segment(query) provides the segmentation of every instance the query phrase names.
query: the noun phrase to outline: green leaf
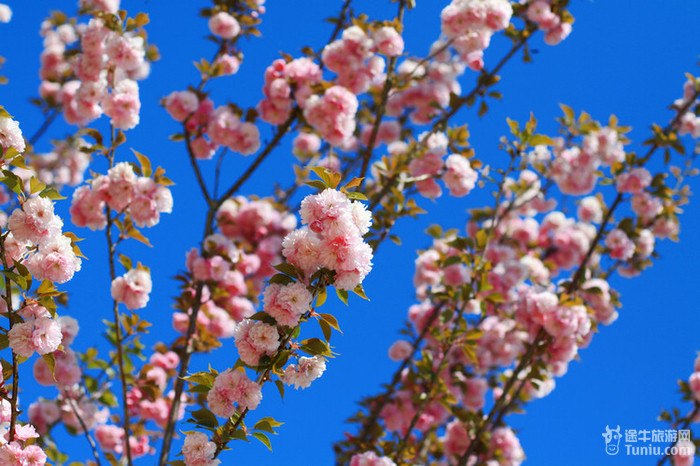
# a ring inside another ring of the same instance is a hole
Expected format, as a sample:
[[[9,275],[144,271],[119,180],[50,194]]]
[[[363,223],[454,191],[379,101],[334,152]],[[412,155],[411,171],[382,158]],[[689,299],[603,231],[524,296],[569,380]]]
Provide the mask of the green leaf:
[[[0,350],[3,350],[9,347],[9,340],[8,335],[4,333],[0,333]]]
[[[219,425],[218,420],[214,414],[209,410],[205,408],[202,408],[198,410],[191,413],[197,424],[201,425],[205,427],[216,427]]]
[[[541,134],[536,134],[531,137],[528,142],[531,146],[544,145],[554,145],[554,141],[548,136]]]
[[[311,180],[304,183],[306,184],[322,191],[328,188],[328,187],[323,181],[317,180]]]
[[[361,284],[359,284],[354,288],[353,292],[362,298],[369,301],[369,298],[367,297]]]
[[[573,122],[575,118],[575,114],[572,108],[564,104],[558,104],[566,116],[567,120]]]
[[[327,292],[325,286],[318,291],[318,293],[316,299],[316,307],[318,307],[322,306],[325,302],[327,298]]]
[[[489,108],[487,102],[484,100],[482,100],[478,111],[478,116],[481,117],[485,115],[488,111]]]
[[[357,192],[347,192],[346,195],[348,199],[354,200],[358,200],[367,201],[368,199],[363,193]]]
[[[331,314],[319,313],[318,315],[333,328],[342,333],[336,318],[332,315]]]
[[[212,386],[214,383],[216,375],[209,372],[203,371],[181,378],[184,380],[194,384]]]
[[[245,432],[241,429],[237,429],[236,431],[231,434],[231,438],[234,439],[243,440],[249,442],[249,441]]]
[[[131,150],[137,158],[140,164],[143,176],[150,177],[152,173],[151,163],[148,157],[141,153],[133,149]]]
[[[84,128],[84,133],[94,138],[97,144],[101,146],[103,143],[103,139],[101,134],[98,130],[91,128]]]
[[[281,380],[275,380],[275,384],[280,394],[281,399],[283,400],[284,398],[285,389],[284,384]]]
[[[501,293],[497,292],[485,296],[485,300],[490,302],[494,304],[502,303],[506,301],[505,300]]]
[[[259,430],[274,434],[276,434],[274,427],[283,425],[283,423],[277,422],[274,418],[270,417],[264,417],[257,422],[254,427],[255,430]]]
[[[30,182],[30,194],[34,194],[43,190],[46,188],[46,184],[43,183],[38,180],[34,177],[31,177]]]
[[[53,376],[55,371],[55,367],[56,363],[55,358],[53,353],[50,353],[42,355],[42,359],[45,361]]]
[[[479,230],[476,235],[477,245],[477,246],[480,250],[484,248],[485,247],[488,240],[488,236],[486,231],[484,230]]]
[[[274,275],[268,280],[268,283],[273,284],[278,284],[285,285],[296,282],[295,281],[292,277],[291,277],[285,274],[279,273],[278,273]]]
[[[325,339],[327,342],[331,340],[330,339],[332,335],[332,330],[330,326],[325,320],[321,319],[318,322],[320,326]]]
[[[251,435],[257,439],[262,443],[272,452],[271,443],[267,435],[261,432],[253,432]]]
[[[15,262],[15,267],[17,271],[25,280],[27,284],[26,286],[26,290],[30,289],[32,285],[32,276],[25,265],[19,262]]]
[[[8,170],[3,170],[4,177],[0,178],[0,182],[6,185],[10,190],[14,192],[19,196],[24,197],[24,186],[22,180],[17,175],[12,172]]]
[[[119,130],[116,136],[116,138],[113,145],[115,148],[120,145],[126,142],[126,137],[123,131]]]
[[[288,263],[281,263],[274,266],[273,267],[277,270],[290,276],[297,278],[299,278],[299,273],[296,267]]]
[[[16,283],[21,289],[25,290],[29,289],[27,287],[27,282],[25,278],[13,272],[12,272],[5,270],[0,271],[0,272],[12,281]]]
[[[301,342],[301,350],[312,356],[323,355],[331,355],[330,350],[326,342],[323,341],[318,338],[311,338]]]
[[[150,247],[153,247],[149,240],[135,227],[132,226],[126,233],[128,236]]]
[[[14,166],[25,169],[29,169],[26,165],[25,160],[23,156],[19,155],[12,159],[10,163],[11,166]],[[7,153],[6,156],[7,158]]]
[[[61,195],[55,188],[51,187],[47,187],[38,194],[42,197],[47,198],[54,200],[60,200],[67,199],[67,198]]]
[[[511,133],[516,136],[519,136],[520,132],[519,123],[516,121],[509,119],[511,118],[506,118],[507,124],[509,125]]]
[[[455,264],[459,264],[462,263],[462,258],[458,255],[453,255],[455,256],[450,256],[445,259],[443,263],[443,267],[448,267]]]
[[[99,399],[99,401],[107,406],[111,407],[115,407],[119,406],[119,404],[116,397],[113,393],[109,391],[105,391]]]
[[[469,344],[462,345],[462,349],[466,357],[471,361],[476,364],[480,363],[479,362],[475,351],[473,346]]]
[[[325,183],[326,187],[330,187],[331,181],[330,175],[331,171],[325,168],[321,167],[310,167],[311,172],[312,171]]]
[[[348,292],[345,290],[343,290],[336,288],[336,293],[340,300],[346,305],[348,305]]]
[[[270,417],[265,417],[261,419],[260,420],[259,422],[265,421],[266,422],[273,427],[278,427],[282,425],[284,425],[284,423],[277,421],[274,418]]]
[[[122,265],[127,271],[132,270],[133,266],[132,260],[128,257],[122,254],[119,254],[119,261]]]
[[[137,26],[140,27],[147,25],[150,21],[148,14],[141,12],[139,12],[134,18],[134,20]]]

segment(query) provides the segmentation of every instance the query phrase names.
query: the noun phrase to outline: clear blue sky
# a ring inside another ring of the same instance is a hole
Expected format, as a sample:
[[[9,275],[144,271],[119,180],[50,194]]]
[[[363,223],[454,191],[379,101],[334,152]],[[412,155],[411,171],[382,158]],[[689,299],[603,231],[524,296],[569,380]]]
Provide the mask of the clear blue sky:
[[[649,464],[652,459],[605,455],[601,433],[606,425],[649,430],[664,427],[655,420],[661,408],[679,404],[675,379],[689,377],[699,344],[700,273],[695,265],[700,262],[700,207],[693,201],[682,217],[681,244],[665,242],[658,248],[663,258],[642,276],[631,280],[614,277],[612,285],[621,292],[624,306],[617,321],[594,338],[551,395],[530,405],[526,416],[511,416],[530,464],[604,465]],[[603,121],[614,112],[623,124],[635,127],[630,136],[637,142],[646,138],[652,121],[664,125],[673,115],[666,107],[681,94],[685,72],[697,73],[700,3],[692,0],[670,0],[663,2],[593,1],[573,0],[570,8],[576,19],[573,34],[558,47],[545,46],[540,35],[533,41],[534,63],[510,62],[498,87],[505,99],[491,104],[491,112],[481,121],[472,110],[461,113],[459,121],[468,122],[479,159],[498,165],[498,137],[507,132],[506,116],[523,122],[532,110],[545,128],[553,132],[560,101]],[[383,244],[365,286],[371,302],[352,299],[350,308],[333,305],[332,312],[338,316],[345,335],[334,337],[333,344],[341,356],[329,363],[325,375],[305,391],[289,390],[283,404],[273,387],[265,388],[263,403],[253,417],[273,415],[285,424],[273,440],[274,456],[258,443],[233,443],[236,452],[223,455],[242,464],[332,464],[332,443],[341,438],[358,399],[377,390],[395,368],[385,355],[414,300],[411,282],[415,250],[429,245],[423,229],[434,221],[462,229],[467,218],[464,210],[490,202],[488,190],[458,200],[443,198],[439,204],[421,201],[432,213],[418,221],[403,221],[396,230],[404,240],[403,246]],[[172,339],[170,304],[177,291],[173,275],[184,267],[184,253],[201,239],[204,206],[193,180],[183,147],[166,139],[178,127],[156,103],[163,95],[199,81],[192,61],[213,55],[212,44],[204,39],[207,24],[196,16],[204,1],[123,0],[122,6],[130,12],[147,11],[150,15],[149,38],[160,47],[162,59],[141,87],[143,124],[128,133],[128,145],[150,156],[155,164],[164,166],[174,181],[175,212],[147,233],[156,247],[151,250],[139,244],[126,246],[130,256],[153,268],[155,288],[143,317],[157,324],[151,341]],[[281,50],[296,56],[303,45],[317,46],[328,37],[332,26],[322,20],[338,11],[340,0],[270,1],[261,29],[264,36],[244,44],[245,61],[239,75],[215,81],[213,96],[217,104],[228,98],[242,107],[255,105],[261,97],[262,73]],[[41,43],[37,28],[49,10],[60,6],[74,11],[76,1],[18,0],[6,2],[15,10],[11,24],[0,25],[0,54],[8,59],[1,72],[10,78],[10,85],[0,87],[0,101],[20,122],[27,135],[39,126],[38,112],[26,99],[36,94]],[[69,313],[80,320],[81,330],[75,346],[79,351],[96,344],[102,346],[100,320],[110,316],[106,247],[103,235],[75,229],[78,236],[89,238],[80,245],[89,259],[68,287],[71,297]],[[422,55],[439,33],[439,12],[448,1],[418,0],[418,9],[406,15],[406,49]],[[272,180],[290,179],[289,141],[262,165],[262,169],[243,189],[244,193],[269,194]],[[211,366],[221,369],[234,363],[233,343],[230,339],[216,355],[196,355],[192,369]],[[388,19],[396,7],[387,0],[356,0],[356,9]],[[84,438],[59,438],[74,461],[91,457]],[[225,177],[232,181],[251,161],[229,156]],[[486,53],[486,67],[498,61],[508,44],[497,39]],[[53,397],[55,389],[35,388],[21,394],[25,404],[38,393]],[[62,123],[52,127],[52,137],[64,136],[70,129]],[[22,378],[31,378],[31,364],[24,364]],[[465,74],[464,88],[468,90],[475,74]],[[69,202],[63,201],[58,209],[66,215]],[[104,171],[104,161],[97,161],[94,170]],[[38,149],[49,149],[46,138]],[[128,158],[126,148],[117,157]],[[148,458],[138,464],[153,464]]]

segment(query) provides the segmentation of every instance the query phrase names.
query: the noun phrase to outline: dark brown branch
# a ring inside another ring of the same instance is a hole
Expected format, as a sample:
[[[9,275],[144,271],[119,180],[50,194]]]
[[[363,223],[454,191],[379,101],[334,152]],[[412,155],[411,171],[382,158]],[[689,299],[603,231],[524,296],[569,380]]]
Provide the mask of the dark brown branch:
[[[115,328],[115,336],[120,379],[122,391],[123,413],[123,426],[125,434],[125,449],[128,466],[132,465],[131,447],[129,441],[131,433],[130,424],[130,416],[127,404],[128,389],[127,376],[124,366],[123,343],[120,315],[117,301],[113,298],[113,312]],[[111,209],[107,206],[106,213],[107,221],[106,236],[108,247],[108,252],[110,279],[110,284],[114,281],[116,277],[114,256],[115,252],[115,245],[112,238],[112,232],[113,220],[111,214]],[[114,153],[116,148],[115,143],[116,141],[114,128],[111,126],[111,146],[107,155],[111,169],[114,165]]]

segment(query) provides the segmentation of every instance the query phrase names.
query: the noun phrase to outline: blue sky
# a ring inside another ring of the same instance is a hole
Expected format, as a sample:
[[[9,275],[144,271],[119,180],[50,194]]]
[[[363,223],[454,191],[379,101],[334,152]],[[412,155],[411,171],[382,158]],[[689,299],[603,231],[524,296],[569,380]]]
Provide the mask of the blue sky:
[[[614,276],[611,283],[623,296],[619,319],[596,336],[547,398],[531,403],[526,416],[511,416],[530,464],[604,465],[649,464],[653,459],[605,455],[602,434],[606,425],[648,430],[666,427],[655,420],[661,408],[679,405],[675,379],[689,377],[700,342],[697,336],[700,271],[700,249],[694,244],[700,237],[700,206],[692,201],[682,216],[681,243],[663,242],[658,249],[663,258],[641,276],[630,280]],[[498,137],[507,133],[506,116],[523,122],[533,111],[544,130],[555,131],[560,102],[604,120],[614,112],[623,124],[633,126],[632,141],[645,140],[651,122],[664,125],[673,115],[666,107],[681,94],[685,72],[697,73],[700,3],[693,1],[638,2],[573,0],[570,8],[576,19],[573,34],[558,47],[546,46],[539,36],[532,41],[534,64],[514,60],[505,67],[498,89],[505,98],[492,104],[490,113],[480,121],[473,110],[463,111],[456,121],[470,123],[471,142],[481,160],[499,165]],[[411,280],[416,250],[428,246],[429,238],[421,232],[432,222],[463,229],[467,209],[490,203],[489,189],[458,200],[442,198],[439,203],[419,202],[432,213],[419,220],[400,223],[396,231],[404,240],[401,247],[388,243],[380,248],[373,271],[365,283],[371,303],[352,298],[350,308],[334,304],[329,310],[339,318],[344,334],[334,336],[333,344],[341,356],[329,363],[325,375],[305,391],[288,390],[283,404],[273,387],[265,388],[263,403],[254,417],[272,415],[285,424],[273,440],[274,456],[258,443],[236,442],[224,458],[234,458],[242,464],[278,464],[283,457],[287,465],[332,464],[332,445],[348,427],[343,421],[355,411],[355,401],[376,391],[396,367],[385,355],[414,300]],[[207,24],[196,16],[205,1],[124,0],[121,5],[131,13],[146,11],[150,14],[149,37],[159,46],[163,59],[154,65],[152,74],[141,86],[143,124],[128,133],[127,147],[135,148],[166,169],[174,182],[175,212],[148,232],[155,249],[130,243],[124,251],[153,269],[155,288],[143,317],[158,324],[150,341],[169,340],[175,335],[170,328],[171,303],[178,290],[172,276],[184,267],[184,253],[202,238],[204,204],[194,183],[183,147],[166,139],[178,127],[156,103],[163,95],[199,81],[192,62],[213,55],[212,44],[204,39]],[[228,99],[243,107],[255,105],[260,98],[263,70],[282,51],[295,55],[304,44],[316,47],[329,36],[332,26],[322,20],[339,10],[340,0],[301,0],[269,3],[261,29],[264,36],[244,43],[245,62],[238,75],[215,81],[212,96],[218,104]],[[36,94],[41,43],[37,28],[48,11],[60,6],[74,12],[74,1],[6,1],[15,10],[11,24],[0,25],[0,55],[7,57],[1,73],[10,78],[10,85],[0,87],[0,102],[18,119],[25,134],[31,134],[40,124],[38,112],[26,100]],[[104,236],[81,229],[72,229],[87,240],[80,245],[89,259],[67,288],[71,296],[69,313],[81,321],[76,349],[100,344],[101,318],[110,318],[109,287]],[[418,9],[406,15],[406,49],[421,56],[439,33],[439,12],[448,1],[418,0]],[[273,180],[289,180],[291,159],[288,140],[264,165],[242,192],[268,194]],[[231,339],[215,355],[196,355],[192,368],[224,368],[235,362]],[[372,17],[390,18],[396,7],[387,0],[356,0],[356,11],[368,11]],[[84,437],[61,439],[74,460],[84,460],[90,456]],[[234,180],[250,161],[240,156],[229,156],[224,172],[227,180]],[[496,39],[486,53],[486,66],[496,64],[509,44]],[[25,403],[37,393],[53,397],[54,389],[32,388],[21,395]],[[62,123],[52,126],[51,137],[61,137],[71,129]],[[475,74],[466,73],[463,88],[470,89]],[[23,380],[30,378],[31,364],[24,365]],[[104,161],[98,160],[92,169],[104,171]],[[68,201],[61,202],[58,211],[67,213]],[[128,159],[128,150],[122,149],[117,158]],[[45,137],[37,148],[49,150]]]

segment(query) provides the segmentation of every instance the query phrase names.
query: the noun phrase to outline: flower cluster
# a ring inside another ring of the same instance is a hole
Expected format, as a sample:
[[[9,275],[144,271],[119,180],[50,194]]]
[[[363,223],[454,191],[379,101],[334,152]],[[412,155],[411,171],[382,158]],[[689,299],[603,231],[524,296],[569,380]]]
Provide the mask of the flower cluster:
[[[395,466],[395,463],[389,458],[385,456],[383,457],[378,457],[375,452],[371,451],[366,452],[357,454],[352,457],[350,462],[350,466]]]
[[[21,130],[17,121],[8,116],[0,115],[0,148],[2,148],[3,156],[9,148],[14,148],[19,154],[25,151],[25,141]],[[3,108],[1,112],[5,112]]]
[[[38,465],[44,465],[47,461],[47,456],[39,446],[31,443],[40,436],[31,424],[15,425],[14,441],[6,443],[0,446],[0,464],[15,465],[15,464]]]
[[[209,117],[207,132],[213,144],[227,147],[233,151],[246,155],[256,153],[260,146],[260,136],[258,128],[253,123],[246,121],[241,121],[240,116],[235,113],[227,106],[222,106],[215,109]]]
[[[453,46],[460,54],[462,60],[472,69],[477,71],[483,68],[483,52],[489,45],[492,34],[507,27],[514,12],[509,1],[505,0],[454,0],[441,11],[442,33],[453,42]]]
[[[689,110],[682,114],[678,126],[679,126],[678,131],[680,135],[690,135],[696,139],[700,139],[700,117],[690,110]],[[698,95],[698,84],[692,79],[688,79],[684,85],[682,98],[677,100],[674,104],[676,108],[680,109],[687,105],[693,105],[697,103],[697,98],[693,98]]]
[[[23,202],[22,207],[14,210],[7,221],[10,232],[5,241],[9,257],[16,262],[23,262],[29,270],[33,277],[39,280],[46,279],[56,283],[66,283],[81,267],[81,260],[76,255],[70,238],[62,234],[63,221],[55,214],[53,202],[47,198],[39,196],[30,198]]]
[[[184,445],[182,449],[182,453],[185,459],[186,464],[190,465],[207,466],[215,466],[221,463],[220,461],[212,458],[216,452],[216,444],[210,442],[206,434],[199,432],[192,432],[185,437]]]
[[[326,367],[325,358],[318,356],[310,357],[305,357],[299,358],[298,364],[291,364],[286,367],[282,377],[285,383],[292,385],[297,389],[302,388],[308,388],[314,380],[318,379],[325,371]]]
[[[33,368],[33,374],[38,383],[45,386],[56,386],[61,390],[69,388],[80,381],[83,372],[78,364],[78,359],[76,354],[69,346],[73,342],[79,331],[79,326],[77,321],[71,317],[67,316],[60,316],[56,321],[60,335],[58,339],[60,343],[60,350],[57,344],[53,352],[54,364],[53,372],[44,359],[37,359]],[[30,417],[33,423],[38,427],[45,424],[31,417],[31,408],[30,411]],[[39,430],[43,433],[42,429]]]
[[[139,176],[135,173],[133,165],[125,162],[119,162],[109,169],[106,175],[98,175],[89,181],[89,185],[82,186],[75,190],[70,210],[72,221],[76,226],[89,228],[93,230],[100,230],[105,228],[107,224],[106,208],[112,209],[119,215],[124,213],[130,217],[138,227],[152,227],[159,222],[161,213],[171,213],[173,204],[172,195],[165,180],[158,177]]]
[[[44,50],[41,55],[40,76],[42,80],[39,90],[41,97],[50,105],[60,105],[65,119],[69,123],[83,126],[105,114],[111,118],[111,124],[116,128],[125,130],[134,128],[139,122],[140,103],[138,81],[147,77],[150,72],[149,58],[154,58],[156,53],[147,53],[144,31],[124,30],[116,14],[119,2],[83,2],[86,11],[101,12],[102,17],[94,17],[86,24],[77,24],[57,15],[43,24],[41,33],[44,38]]]
[[[383,54],[394,57],[400,55],[403,51],[403,40],[395,29],[388,27],[382,28],[375,32],[373,38],[369,37],[363,29],[358,26],[351,26],[343,31],[341,39],[335,41],[327,45],[322,52],[322,60],[326,68],[338,74],[335,82],[356,94],[366,93],[372,85],[380,84],[385,67],[385,63],[383,58],[375,54],[382,46]]]
[[[222,146],[244,155],[254,154],[260,147],[260,136],[258,128],[254,123],[242,120],[240,112],[227,106],[221,106],[215,109],[213,101],[207,97],[201,100],[193,91],[175,91],[163,99],[163,104],[172,118],[184,124],[187,131],[194,136],[189,146],[197,159],[206,159],[211,158],[218,147]]]
[[[304,272],[307,276],[311,276],[320,266],[335,272],[333,285],[342,290],[352,290],[359,285],[371,269],[372,250],[363,240],[362,236],[368,232],[371,222],[371,214],[360,201],[351,201],[341,192],[329,188],[318,194],[306,197],[301,204],[301,220],[306,226],[288,235],[283,242],[283,253],[289,262]]]
[[[572,30],[572,26],[570,22],[561,20],[563,19],[551,9],[553,8],[547,0],[536,0],[528,4],[526,11],[526,15],[529,20],[537,24],[538,27],[545,32],[544,40],[547,45],[556,45],[569,36]]]
[[[140,309],[146,307],[152,287],[152,283],[149,270],[142,268],[135,268],[130,270],[122,276],[115,278],[111,285],[111,296],[116,302],[123,303],[128,309],[133,310]]]
[[[551,163],[549,176],[554,180],[561,191],[566,194],[577,195],[589,194],[596,187],[600,166],[609,167],[613,164],[624,161],[625,157],[623,146],[623,140],[615,128],[605,127],[585,135],[580,145],[567,146],[562,138],[557,138],[552,149],[554,158]],[[539,148],[540,152],[539,157],[544,158],[548,157],[546,150]]]
[[[304,116],[309,124],[317,131],[324,140],[333,146],[340,146],[349,141],[353,135],[356,127],[355,115],[358,109],[358,101],[355,95],[342,86],[333,86],[325,91],[324,96],[312,95],[307,101],[304,110]]]
[[[305,108],[307,100],[312,94],[311,86],[320,82],[322,78],[321,68],[308,57],[294,59],[289,62],[281,59],[276,60],[265,70],[263,91],[264,99],[259,102],[257,108],[262,120],[272,124],[281,124],[289,118],[294,100],[299,108]]]
[[[4,4],[0,4],[0,23],[9,23],[11,19],[12,15],[12,11],[8,5]]]
[[[475,186],[479,175],[471,166],[467,158],[459,154],[450,154],[444,162],[443,157],[448,153],[446,136],[442,133],[436,133],[430,136],[421,135],[419,139],[424,142],[427,149],[420,157],[413,158],[409,164],[409,172],[411,176],[416,177],[416,186],[420,194],[429,198],[434,199],[442,195],[442,190],[435,179],[441,177],[452,196],[462,197],[470,193]]]
[[[84,181],[84,174],[90,163],[90,156],[83,150],[87,149],[88,145],[82,138],[72,138],[72,139],[55,143],[51,152],[45,154],[41,154],[37,157],[33,158],[32,165],[37,174],[37,178],[42,182],[48,185],[52,185],[56,189],[60,191],[61,187],[66,186],[75,187]]]
[[[236,18],[224,11],[220,11],[209,18],[208,24],[210,31],[215,35],[224,39],[233,39],[239,35],[241,31],[240,25]]]
[[[302,274],[298,280],[286,280],[281,283],[270,283],[265,290],[263,298],[263,318],[246,319],[237,325],[234,336],[240,359],[246,366],[254,368],[267,364],[279,353],[284,335],[307,317],[313,300],[311,277],[317,270],[326,270],[337,289],[351,290],[358,286],[371,268],[371,249],[362,240],[362,235],[369,229],[370,215],[360,203],[350,201],[343,192],[325,188],[321,193],[304,198],[301,209],[302,221],[306,226],[288,233],[283,240],[283,254],[287,261]],[[262,397],[260,384],[250,380],[244,371],[230,369],[218,375],[207,397],[210,410],[218,416],[229,417],[238,409],[256,409]],[[288,364],[280,376],[284,383],[305,389],[326,370],[325,358],[321,355],[298,358],[297,364]],[[219,213],[219,228],[228,236],[254,240],[267,233],[266,228],[245,228],[246,224],[231,218],[237,211],[231,211],[231,206]]]
[[[56,320],[52,319],[50,314],[47,309],[36,303],[32,303],[26,305],[17,312],[24,320],[24,322],[14,324],[8,333],[9,344],[15,353],[25,358],[29,358],[36,352],[41,355],[51,353],[57,350],[62,340],[61,326]]]
[[[460,95],[461,87],[457,79],[465,72],[466,64],[460,60],[454,60],[449,51],[445,49],[445,42],[437,41],[431,46],[430,53],[431,59],[427,61],[414,58],[405,59],[397,68],[397,73],[402,82],[406,82],[407,88],[395,91],[390,94],[387,106],[387,115],[398,117],[408,110],[411,122],[418,125],[426,125],[445,108],[449,107],[451,94]]]
[[[217,212],[217,223],[220,232],[205,238],[202,252],[194,247],[187,255],[186,265],[193,279],[207,283],[202,288],[201,304],[197,317],[198,332],[206,331],[217,339],[233,337],[238,323],[254,314],[255,303],[264,287],[265,280],[275,273],[273,265],[281,262],[282,238],[297,226],[294,216],[279,211],[270,200],[250,200],[241,196],[224,201]],[[178,332],[186,333],[188,326],[195,294],[189,286],[183,296],[181,311],[173,314],[173,325]]]
[[[108,423],[109,413],[108,408],[100,408],[98,402],[92,399],[92,395],[77,386],[81,376],[76,357],[72,356],[78,374],[76,379],[67,383],[63,378],[60,363],[60,353],[56,353],[56,369],[57,387],[61,391],[56,401],[40,400],[32,404],[29,409],[29,416],[40,434],[45,435],[60,421],[77,432],[83,432],[83,426],[89,430],[93,430],[97,442],[104,451],[119,454],[124,454],[125,440],[124,429]],[[129,391],[127,399],[132,423],[152,421],[161,428],[166,425],[173,394],[164,394],[168,378],[175,376],[180,358],[173,352],[160,353],[156,351],[136,377],[136,383]],[[150,444],[150,437],[146,435],[134,435],[128,438],[132,457],[136,458],[154,453],[155,449]],[[45,364],[39,367],[40,359],[35,366],[35,376],[42,384],[49,385],[54,384],[50,370]],[[180,409],[178,419],[184,415],[184,409]],[[64,333],[64,345],[67,339]]]
[[[262,399],[261,388],[259,384],[249,379],[244,371],[228,369],[217,376],[214,385],[207,395],[207,402],[211,411],[218,416],[227,418],[232,416],[236,411],[235,402],[241,410],[244,409],[252,410],[256,409]]]

